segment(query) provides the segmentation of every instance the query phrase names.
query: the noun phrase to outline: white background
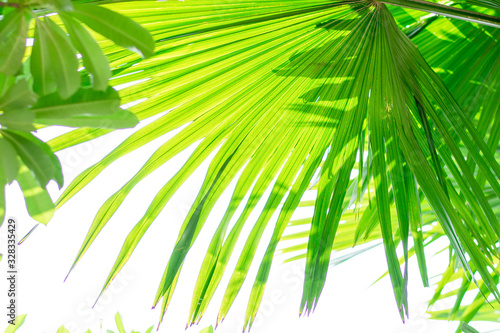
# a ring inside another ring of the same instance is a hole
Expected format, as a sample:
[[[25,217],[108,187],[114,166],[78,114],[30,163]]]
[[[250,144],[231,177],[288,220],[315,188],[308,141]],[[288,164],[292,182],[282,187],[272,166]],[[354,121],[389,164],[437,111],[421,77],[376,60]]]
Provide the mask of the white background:
[[[182,222],[202,182],[208,165],[207,161],[179,190],[147,232],[126,266],[94,308],[91,308],[128,233],[143,214],[156,193],[182,165],[192,151],[193,146],[156,171],[138,185],[100,234],[66,281],[63,281],[101,204],[135,173],[157,147],[168,138],[163,137],[111,165],[99,177],[59,210],[47,227],[41,225],[19,248],[19,313],[29,314],[20,333],[54,332],[63,324],[73,333],[85,332],[88,327],[94,332],[116,331],[113,317],[117,310],[121,313],[126,329],[144,332],[149,326],[157,324],[160,316],[159,309],[151,310],[152,303]],[[454,332],[458,324],[426,319],[426,303],[432,296],[437,278],[431,278],[431,288],[423,288],[415,259],[411,259],[409,290],[410,318],[405,325],[400,321],[389,278],[370,285],[387,270],[383,248],[379,246],[339,266],[331,267],[324,290],[316,310],[310,317],[299,318],[298,314],[302,288],[304,261],[283,264],[284,256],[276,255],[260,313],[255,320],[252,332],[448,332]],[[188,318],[191,298],[199,269],[214,229],[225,211],[234,183],[219,201],[188,256],[173,298],[159,332],[183,332]],[[58,153],[65,177],[65,187],[80,172],[97,161],[132,131],[123,130],[98,140]],[[226,319],[216,331],[223,333],[241,332],[246,305],[257,269],[273,228],[271,220],[249,275]],[[244,236],[258,214],[252,214],[217,292],[200,325],[189,328],[186,332],[197,332],[215,322],[224,291],[244,242]],[[18,237],[22,237],[36,224],[26,212],[21,192],[15,184],[8,189],[7,216],[14,216],[18,222]],[[429,277],[443,272],[447,264],[447,253],[428,258]],[[45,139],[55,136],[58,132],[53,129],[38,134]],[[49,188],[54,200],[60,193],[54,183]],[[476,328],[494,329],[496,325],[475,323]],[[1,228],[1,242],[5,244],[5,228]],[[3,277],[0,288],[2,294],[7,288]],[[2,272],[6,272],[5,259],[1,262]],[[451,306],[451,301],[434,307]],[[434,251],[446,244],[435,245]],[[0,330],[6,325],[3,318]],[[5,245],[0,249],[5,254]]]

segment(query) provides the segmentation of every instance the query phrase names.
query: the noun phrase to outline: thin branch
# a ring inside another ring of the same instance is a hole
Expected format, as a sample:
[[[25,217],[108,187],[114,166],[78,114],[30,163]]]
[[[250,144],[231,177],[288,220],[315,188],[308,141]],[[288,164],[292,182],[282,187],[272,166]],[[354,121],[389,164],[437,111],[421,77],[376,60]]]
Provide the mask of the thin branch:
[[[500,18],[472,11],[461,9],[432,2],[420,0],[381,0],[381,2],[401,7],[413,9],[438,14],[444,16],[481,24],[491,26],[496,28],[500,28]]]
[[[16,3],[10,3],[0,2],[0,7],[10,7],[19,8],[20,6],[20,4]]]

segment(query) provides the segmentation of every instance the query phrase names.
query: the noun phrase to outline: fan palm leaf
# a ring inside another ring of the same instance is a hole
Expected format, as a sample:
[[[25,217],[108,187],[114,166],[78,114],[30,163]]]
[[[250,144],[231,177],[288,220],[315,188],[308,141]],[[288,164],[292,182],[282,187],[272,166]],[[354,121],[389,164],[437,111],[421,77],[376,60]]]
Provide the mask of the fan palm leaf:
[[[500,36],[498,30],[475,26],[463,21],[454,21],[433,17],[431,29],[415,31],[414,26],[419,27],[422,23],[411,19],[412,16],[398,14],[397,9],[394,13],[396,19],[402,26],[408,26],[405,30],[419,46],[419,50],[437,73],[441,76],[448,87],[476,124],[478,130],[487,140],[488,144],[498,160],[498,127],[497,123],[499,114],[497,82],[500,74],[497,41]],[[462,305],[466,292],[477,290],[477,286],[453,265],[450,265],[440,280],[434,296],[430,301],[430,306],[439,300],[454,296],[456,299],[453,308],[430,312],[433,319],[461,320],[464,324],[474,320],[497,320],[496,307],[483,306],[488,302],[484,296],[489,293],[478,292],[474,301],[469,305]],[[343,239],[334,243],[333,249],[339,251],[349,248],[353,243],[380,240],[381,236],[377,229],[373,229],[378,221],[369,206],[359,220],[351,210],[344,212],[338,233]],[[285,261],[291,261],[304,258],[307,241],[308,231],[293,232],[294,226],[310,224],[310,217],[289,223],[290,232],[282,240],[293,240],[300,243],[283,248],[281,253],[293,255]],[[425,246],[445,235],[435,222],[435,216],[424,198],[421,204],[423,233],[421,227],[416,232],[412,229],[412,236],[422,234]],[[425,268],[422,242],[414,238],[414,245],[409,251],[410,256],[416,253],[424,284],[428,284]],[[500,217],[500,202],[491,189],[487,187],[484,192],[497,218]],[[443,294],[444,287],[460,279],[462,280],[460,287]],[[364,197],[361,205],[365,207],[370,205],[368,199]],[[349,258],[359,253],[353,252],[340,258]],[[484,178],[478,173],[478,181],[483,184]],[[400,264],[404,263],[404,257],[399,257]],[[440,31],[447,34],[435,36]],[[472,43],[481,47],[471,48]],[[395,208],[391,207],[391,214],[395,213]]]
[[[449,240],[459,262],[470,276],[477,270],[490,292],[497,297],[496,283],[488,270],[496,254],[494,245],[500,234],[500,226],[482,189],[482,184],[489,184],[496,196],[500,196],[500,168],[491,151],[493,144],[484,142],[482,133],[475,128],[468,112],[462,109],[442,80],[431,68],[412,41],[402,32],[385,4],[372,1],[325,1],[319,0],[222,2],[201,0],[181,2],[139,2],[110,4],[112,9],[130,16],[150,31],[156,41],[156,55],[145,61],[104,41],[100,45],[109,57],[114,76],[111,83],[127,86],[120,91],[124,102],[137,103],[132,109],[140,120],[155,116],[154,120],[135,132],[99,162],[83,172],[67,188],[56,203],[60,207],[116,160],[175,129],[183,128],[155,152],[137,173],[103,204],[93,222],[72,268],[79,261],[102,229],[138,183],[182,150],[196,143],[196,149],[178,173],[159,191],[144,215],[128,235],[104,286],[103,291],[123,267],[148,228],[180,186],[210,154],[214,154],[204,182],[183,224],[154,301],[155,306],[162,300],[162,314],[167,309],[183,264],[214,205],[230,183],[237,177],[237,184],[227,210],[210,244],[195,287],[189,324],[199,321],[219,283],[249,215],[270,186],[271,191],[264,208],[249,234],[224,296],[218,320],[224,319],[246,278],[262,236],[273,215],[277,215],[273,234],[261,263],[248,304],[245,326],[250,328],[263,295],[277,245],[315,174],[319,173],[318,191],[307,249],[307,263],[301,313],[313,311],[324,285],[332,250],[342,214],[353,196],[359,204],[372,177],[374,190],[373,207],[380,229],[397,304],[402,318],[407,314],[406,288],[407,276],[406,267],[401,271],[395,245],[402,242],[407,262],[409,230],[418,230],[420,222],[420,197],[424,196]],[[110,130],[78,129],[49,142],[55,151],[107,134]],[[360,171],[360,181],[352,183],[350,175],[356,164]],[[414,29],[423,29],[426,23],[418,22]],[[480,172],[484,180],[478,181],[474,173]],[[244,211],[235,217],[238,206]],[[232,218],[237,221],[229,228]]]

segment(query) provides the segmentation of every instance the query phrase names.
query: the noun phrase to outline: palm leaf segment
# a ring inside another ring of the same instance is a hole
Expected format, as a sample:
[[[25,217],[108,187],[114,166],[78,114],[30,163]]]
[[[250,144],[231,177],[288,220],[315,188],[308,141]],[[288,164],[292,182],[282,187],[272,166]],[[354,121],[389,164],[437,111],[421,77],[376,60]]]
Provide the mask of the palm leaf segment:
[[[419,47],[420,51],[433,68],[443,79],[453,94],[475,122],[478,132],[487,139],[487,143],[497,160],[500,160],[499,149],[499,125],[500,107],[497,102],[498,87],[495,83],[500,79],[500,50],[496,44],[500,36],[500,31],[486,27],[479,27],[467,22],[438,19],[434,16],[429,16],[422,20],[415,20],[409,15],[402,15],[401,9],[392,10],[396,20]],[[497,321],[498,311],[494,297],[489,297],[490,304],[486,297],[492,296],[484,283],[478,279],[478,284],[473,283],[462,270],[457,270],[456,259],[452,254],[450,265],[443,274],[437,286],[435,294],[429,303],[430,310],[436,301],[449,302],[452,297],[454,302],[447,309],[430,312],[432,319],[458,320],[462,322],[457,331],[466,331],[463,326],[473,320]],[[329,264],[334,265],[378,245],[382,235],[377,227],[378,221],[375,205],[370,205],[369,197],[364,196],[360,204],[364,207],[362,216],[358,217],[357,211],[346,210],[342,216],[333,247],[334,251],[340,251],[348,248],[355,244],[375,241],[374,245],[334,258]],[[445,236],[442,228],[436,224],[436,218],[424,196],[420,196],[422,225],[411,231],[414,241],[408,252],[409,257],[416,254],[424,285],[429,286],[423,247]],[[286,234],[282,237],[283,245],[281,253],[290,256],[286,261],[290,261],[305,258],[309,231],[302,231],[303,227],[311,224],[311,217],[290,221]],[[497,218],[500,218],[500,201],[491,188],[487,185],[482,188]],[[470,304],[466,304],[466,295],[475,293],[473,300]],[[315,202],[303,201],[300,206],[313,206]],[[478,182],[484,185],[484,177],[478,173]],[[495,281],[498,277],[498,267],[492,274]],[[405,263],[405,256],[400,256],[399,260],[400,264]],[[424,30],[420,27],[432,24],[431,29]],[[390,213],[396,215],[396,208],[392,205]],[[471,224],[470,230],[478,229]],[[399,226],[392,221],[394,229]],[[479,47],[470,48],[471,44]],[[288,245],[291,240],[295,245]],[[396,243],[401,242],[395,237]],[[297,226],[301,231],[295,231]]]
[[[245,279],[262,235],[272,216],[277,214],[274,230],[254,284],[247,311],[246,324],[250,327],[262,298],[276,246],[315,173],[319,170],[318,192],[308,245],[306,275],[301,309],[304,314],[313,310],[324,285],[332,246],[343,210],[347,208],[346,193],[356,191],[355,200],[360,201],[370,179],[374,179],[376,207],[396,300],[402,318],[407,312],[406,289],[406,268],[401,271],[395,249],[395,238],[401,239],[407,259],[409,230],[419,224],[419,189],[428,201],[450,241],[461,265],[471,274],[467,258],[481,276],[487,288],[497,297],[498,291],[488,269],[495,254],[493,245],[500,235],[500,227],[474,175],[474,163],[496,195],[500,197],[500,167],[467,116],[450,94],[443,82],[430,68],[410,40],[400,31],[386,6],[378,2],[298,0],[286,2],[264,1],[222,3],[218,1],[116,3],[112,8],[130,16],[149,29],[157,41],[157,54],[148,61],[139,62],[136,56],[106,46],[115,75],[114,84],[137,82],[121,92],[125,102],[142,101],[132,109],[141,120],[157,114],[157,119],[135,132],[100,162],[86,170],[72,182],[59,199],[61,206],[115,160],[176,128],[186,126],[156,151],[137,174],[105,202],[97,214],[75,262],[79,260],[134,186],[169,159],[193,143],[198,143],[194,152],[178,173],[160,190],[143,217],[129,234],[104,286],[104,290],[126,262],[150,225],[185,179],[212,153],[216,152],[201,189],[185,220],[153,303],[162,302],[162,314],[168,306],[185,258],[218,198],[234,178],[238,179],[230,204],[214,235],[201,268],[193,297],[190,324],[200,320],[224,273],[226,265],[248,217],[269,186],[272,190],[260,215],[247,239],[221,305],[218,322],[225,317]],[[84,129],[71,132],[50,142],[54,149],[62,149],[104,134],[105,130]],[[394,232],[390,210],[391,201],[395,202],[399,232]],[[361,177],[354,185],[350,179],[357,157]],[[474,221],[472,213],[482,225],[481,233],[471,233],[469,227]],[[233,216],[240,205],[244,208],[239,216]],[[459,143],[469,155],[467,162]]]

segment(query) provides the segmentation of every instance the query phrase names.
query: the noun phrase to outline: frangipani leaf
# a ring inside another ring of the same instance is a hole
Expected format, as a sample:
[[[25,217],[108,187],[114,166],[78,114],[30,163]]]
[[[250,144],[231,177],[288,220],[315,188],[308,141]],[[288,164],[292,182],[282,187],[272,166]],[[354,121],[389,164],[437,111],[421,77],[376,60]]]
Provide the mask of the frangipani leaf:
[[[23,192],[27,209],[31,217],[38,222],[46,225],[53,216],[55,209],[54,205],[45,187],[41,186],[33,175],[30,169],[23,164],[21,166],[17,180]]]
[[[40,185],[45,188],[49,181],[53,179],[57,182],[60,188],[62,187],[63,179],[60,162],[47,145],[30,133],[10,130],[1,130],[0,133],[5,139],[9,141],[16,150],[18,154],[29,169],[33,171]]]
[[[35,117],[33,113],[28,109],[19,109],[17,110],[12,110],[4,111],[4,113],[0,115],[0,124],[5,128],[18,131],[26,132],[28,133],[35,130],[33,123]]]
[[[118,93],[113,88],[108,87],[106,91],[102,92],[87,88],[80,88],[74,95],[67,99],[60,98],[58,94],[54,93],[41,97],[32,109],[35,115],[35,123],[49,125],[61,125],[73,127],[123,128],[132,127],[137,124],[137,118],[129,112],[120,108],[120,101]]]
[[[97,43],[82,25],[75,21],[71,16],[63,12],[60,14],[73,44],[79,51],[82,55],[83,60],[83,64],[92,77],[92,84],[95,90],[104,91],[108,88],[108,81],[111,74],[108,61]]]
[[[20,166],[17,158],[17,154],[15,149],[9,142],[9,141],[2,137],[0,137],[0,171],[2,175],[5,182],[10,184],[14,180],[16,179]]]
[[[35,43],[33,50],[31,64],[31,68],[34,79],[34,90],[40,95],[45,95],[54,91],[54,85],[57,85],[59,95],[64,99],[66,99],[73,95],[80,86],[80,76],[78,72],[78,63],[75,50],[68,37],[59,26],[54,23],[48,16],[43,19],[38,18],[36,22]]]
[[[15,9],[5,13],[5,17],[0,22],[0,73],[1,73],[7,76],[13,76],[21,69],[23,57],[24,57],[26,46],[27,28],[27,24],[24,10],[19,10]]]
[[[97,32],[110,39],[118,45],[139,53],[145,58],[150,57],[154,51],[154,42],[150,34],[141,26],[129,18],[107,9],[93,4],[75,4],[73,12],[68,12],[83,22]]]
[[[39,97],[30,90],[28,82],[24,79],[19,79],[8,88],[2,96],[0,103],[0,110],[10,110],[27,108],[33,105]]]

